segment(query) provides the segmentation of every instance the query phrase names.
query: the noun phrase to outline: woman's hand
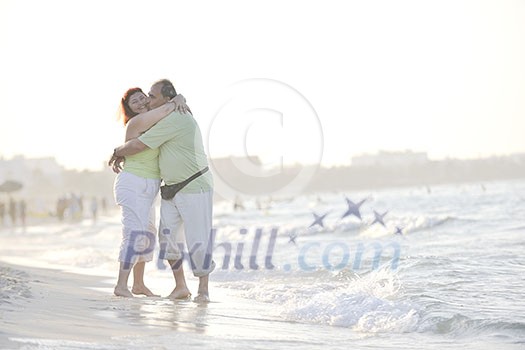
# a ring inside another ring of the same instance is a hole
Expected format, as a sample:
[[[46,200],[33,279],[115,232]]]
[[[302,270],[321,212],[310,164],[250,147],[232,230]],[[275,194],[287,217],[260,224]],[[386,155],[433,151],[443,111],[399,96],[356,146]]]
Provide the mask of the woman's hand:
[[[122,169],[122,163],[124,162],[125,158],[123,157],[116,156],[115,153],[115,151],[108,162],[108,167],[109,165],[116,174],[120,173]]]
[[[171,99],[170,102],[173,102],[175,107],[175,111],[179,112],[183,114],[186,113],[190,113],[191,115],[191,111],[190,109],[186,103],[186,100],[183,95],[179,94],[178,95]]]

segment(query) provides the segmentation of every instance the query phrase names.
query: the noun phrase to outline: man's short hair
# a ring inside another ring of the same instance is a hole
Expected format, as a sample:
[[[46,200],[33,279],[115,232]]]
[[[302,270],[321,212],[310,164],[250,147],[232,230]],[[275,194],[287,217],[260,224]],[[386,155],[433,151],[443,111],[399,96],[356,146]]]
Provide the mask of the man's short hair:
[[[154,85],[160,84],[161,86],[161,92],[162,96],[167,97],[171,99],[177,95],[177,93],[172,83],[167,79],[162,79],[154,83]]]

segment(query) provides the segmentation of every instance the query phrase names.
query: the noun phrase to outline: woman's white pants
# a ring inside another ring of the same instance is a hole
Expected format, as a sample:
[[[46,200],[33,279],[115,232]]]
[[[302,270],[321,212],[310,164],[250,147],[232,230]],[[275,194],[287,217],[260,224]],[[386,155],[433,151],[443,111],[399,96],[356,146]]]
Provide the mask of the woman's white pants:
[[[125,171],[117,175],[114,184],[114,194],[116,203],[120,206],[121,210],[122,232],[122,238],[118,261],[133,264],[144,261],[151,261],[153,257],[153,253],[155,246],[155,208],[154,203],[160,187],[160,180],[144,178]]]

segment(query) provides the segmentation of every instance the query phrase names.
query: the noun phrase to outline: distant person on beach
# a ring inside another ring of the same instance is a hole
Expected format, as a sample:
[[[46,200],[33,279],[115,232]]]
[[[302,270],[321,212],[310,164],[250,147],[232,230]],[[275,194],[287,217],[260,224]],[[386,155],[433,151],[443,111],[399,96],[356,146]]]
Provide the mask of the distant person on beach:
[[[76,222],[76,221],[80,221],[82,219],[81,206],[81,202],[80,197],[73,193],[71,193],[70,197],[67,201],[67,206],[69,217],[70,220]]]
[[[84,210],[84,199],[83,195],[81,195],[76,198],[78,205],[78,218],[81,219],[83,218]]]
[[[67,200],[65,197],[61,197],[57,200],[56,207],[56,215],[59,220],[59,221],[63,221],[65,216],[65,212],[67,208]]]
[[[160,173],[158,161],[159,149],[150,149],[125,158],[123,171],[117,175],[114,185],[115,202],[121,207],[122,221],[122,239],[119,256],[120,264],[117,283],[113,293],[118,296],[130,297],[134,294],[138,295],[155,296],[144,284],[144,275],[145,263],[152,260],[154,243],[143,233],[148,232],[152,234],[156,232],[154,214],[155,214],[154,201],[159,190],[160,182]],[[158,108],[150,110],[149,99],[140,88],[130,88],[122,97],[120,107],[120,113],[126,129],[125,141],[135,138],[177,109],[187,110],[183,95],[177,96]],[[131,293],[128,288],[128,281],[132,266],[134,279]]]
[[[211,260],[212,248],[212,208],[213,180],[208,168],[208,163],[199,126],[191,114],[183,113],[172,113],[142,135],[115,149],[110,164],[115,164],[119,156],[128,157],[139,152],[160,150],[159,161],[161,176],[166,185],[175,185],[191,181],[171,198],[163,198],[161,205],[161,221],[159,231],[159,242],[161,246],[161,256],[169,262],[172,269],[176,285],[169,298],[183,298],[189,295],[182,268],[184,239],[183,227],[193,273],[199,280],[198,295],[193,299],[197,302],[209,302],[208,280],[216,264]],[[160,80],[152,85],[149,94],[151,108],[161,106],[177,94],[170,80]]]
[[[91,201],[90,208],[92,216],[93,223],[96,223],[97,219],[98,209],[98,201],[96,197],[94,196]]]
[[[14,226],[16,225],[17,212],[17,208],[16,203],[13,198],[10,198],[9,201],[9,208],[8,213],[10,217],[11,221],[11,225]]]
[[[6,209],[5,204],[2,202],[0,202],[0,225],[2,226],[4,225],[4,221]]]
[[[235,198],[233,207],[234,211],[241,211],[245,209],[244,205],[240,197],[237,195]]]
[[[18,210],[20,221],[23,227],[27,226],[26,225],[26,214],[27,206],[25,200],[21,200],[19,203],[19,210]]]
[[[101,202],[102,210],[103,214],[107,214],[107,204],[106,197],[102,197]]]

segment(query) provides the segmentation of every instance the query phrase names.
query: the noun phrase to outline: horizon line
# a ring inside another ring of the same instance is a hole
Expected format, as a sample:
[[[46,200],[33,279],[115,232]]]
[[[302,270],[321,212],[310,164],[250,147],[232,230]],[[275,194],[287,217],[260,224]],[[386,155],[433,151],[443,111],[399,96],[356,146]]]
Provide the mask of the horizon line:
[[[468,161],[485,160],[497,158],[504,158],[516,156],[521,156],[525,157],[525,151],[500,154],[494,154],[489,156],[467,157],[454,157],[450,156],[440,157],[428,157],[428,152],[407,150],[403,151],[391,151],[381,150],[374,153],[363,153],[350,157],[350,160],[346,162],[331,162],[327,164],[321,160],[320,164],[304,162],[285,163],[284,167],[292,167],[297,165],[308,166],[318,166],[321,168],[346,167],[357,167],[351,164],[351,159],[353,158],[365,156],[377,156],[383,154],[396,154],[400,155],[405,154],[424,154],[427,156],[426,161],[430,162],[439,161],[455,160],[460,161]],[[64,165],[63,163],[57,160],[56,156],[28,156],[24,154],[17,154],[8,158],[0,153],[0,161],[10,161],[18,159],[31,160],[43,160],[45,159],[52,160],[66,171],[72,170],[81,171],[102,171],[107,167],[104,166],[96,168],[88,167],[73,167]],[[231,154],[207,159],[212,160],[237,158],[241,159],[252,158],[261,159],[261,157],[257,155],[246,156]],[[106,163],[105,161],[101,161],[102,165]]]

